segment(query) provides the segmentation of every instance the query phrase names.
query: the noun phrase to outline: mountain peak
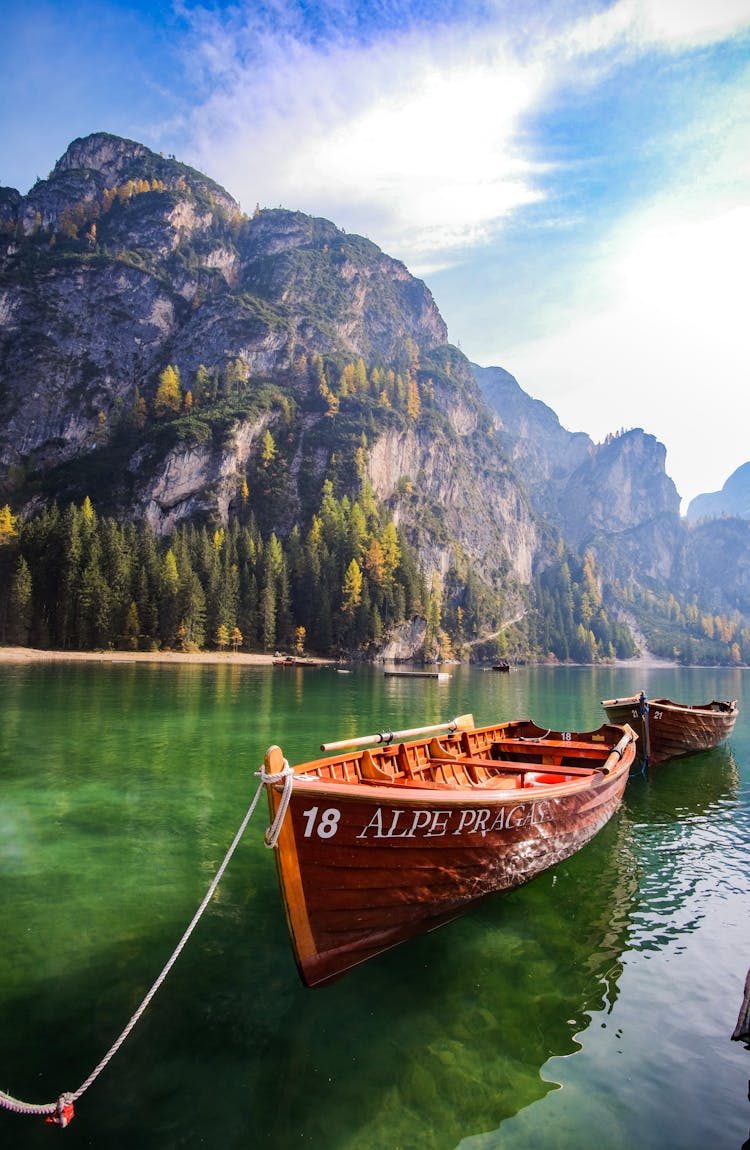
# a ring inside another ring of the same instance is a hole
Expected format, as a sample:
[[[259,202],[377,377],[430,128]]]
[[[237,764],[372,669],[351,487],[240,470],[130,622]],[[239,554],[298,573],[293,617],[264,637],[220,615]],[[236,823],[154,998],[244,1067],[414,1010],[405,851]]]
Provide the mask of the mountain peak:
[[[204,174],[177,160],[174,156],[157,153],[140,143],[105,132],[96,132],[86,137],[78,138],[71,143],[53,169],[51,179],[66,177],[68,173],[96,173],[105,185],[111,187],[125,183],[130,179],[154,178],[169,182],[181,177],[192,190],[211,194],[214,200],[223,203],[230,211],[239,211],[239,204],[220,186]]]
[[[97,132],[73,141],[54,167],[53,175],[72,170],[85,169],[98,171],[111,183],[116,183],[133,162],[149,155],[149,149],[139,143],[104,132]]]

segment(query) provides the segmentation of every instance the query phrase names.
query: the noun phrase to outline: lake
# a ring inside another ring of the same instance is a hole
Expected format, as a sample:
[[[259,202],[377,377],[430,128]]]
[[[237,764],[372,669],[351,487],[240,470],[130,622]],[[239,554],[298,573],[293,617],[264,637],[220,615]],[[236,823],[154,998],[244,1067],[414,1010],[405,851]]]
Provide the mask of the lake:
[[[601,699],[644,691],[686,703],[738,697],[741,716],[727,746],[631,775],[620,812],[582,852],[514,892],[494,897],[459,920],[365,964],[324,989],[303,988],[289,946],[272,855],[262,843],[268,812],[263,798],[202,920],[146,1012],[112,1061],[77,1103],[75,1119],[63,1135],[35,1119],[0,1111],[0,1142],[6,1146],[127,1148],[312,1148],[316,1150],[665,1150],[739,1150],[748,1137],[750,1052],[731,1040],[750,957],[750,671],[607,667],[523,668],[508,675],[455,666],[448,681],[384,677],[382,669],[287,668],[126,663],[0,665],[0,906],[0,1087],[20,1099],[43,1104],[81,1085],[131,1017],[193,917],[253,797],[264,750],[277,741],[291,763],[314,757],[321,742],[363,733],[435,723],[472,711],[478,723],[529,717],[546,726],[588,730],[604,721]]]

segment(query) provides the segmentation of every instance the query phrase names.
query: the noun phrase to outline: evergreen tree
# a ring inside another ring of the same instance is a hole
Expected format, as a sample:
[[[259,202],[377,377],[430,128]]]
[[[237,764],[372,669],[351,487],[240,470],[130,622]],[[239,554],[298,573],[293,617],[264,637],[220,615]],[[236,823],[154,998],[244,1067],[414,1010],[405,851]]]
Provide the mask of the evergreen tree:
[[[79,590],[84,561],[84,542],[82,536],[82,524],[80,512],[75,505],[70,504],[64,513],[61,525],[61,539],[62,561],[57,599],[54,612],[56,627],[51,637],[53,644],[63,649],[76,648],[79,642]]]
[[[276,632],[276,592],[275,585],[273,580],[264,587],[261,597],[261,608],[260,613],[261,617],[262,639],[263,648],[267,651],[275,646]]]
[[[137,651],[139,647],[141,626],[136,602],[132,599],[127,612],[124,635],[125,645],[127,650]]]
[[[23,555],[18,555],[10,587],[7,636],[10,643],[24,646],[28,644],[31,631],[32,617],[32,579],[30,570],[27,562]]]
[[[159,615],[159,637],[163,646],[171,647],[176,640],[178,627],[180,623],[180,605],[179,598],[180,582],[176,559],[171,547],[166,553],[162,564],[160,592]]]

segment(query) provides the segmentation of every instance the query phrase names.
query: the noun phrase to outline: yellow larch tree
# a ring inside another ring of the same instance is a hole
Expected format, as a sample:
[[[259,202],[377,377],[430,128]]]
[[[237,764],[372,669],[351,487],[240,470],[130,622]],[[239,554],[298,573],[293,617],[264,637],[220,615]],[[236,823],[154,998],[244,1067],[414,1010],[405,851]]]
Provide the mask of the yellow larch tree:
[[[353,615],[356,609],[360,605],[362,598],[363,575],[357,560],[353,557],[345,573],[342,591],[342,610],[344,614]]]
[[[169,365],[160,373],[159,382],[154,402],[154,410],[157,416],[162,416],[172,413],[179,413],[182,406],[182,397],[179,368],[174,365]]]
[[[0,545],[8,543],[17,533],[16,526],[17,520],[17,516],[12,515],[10,505],[6,504],[0,510]]]

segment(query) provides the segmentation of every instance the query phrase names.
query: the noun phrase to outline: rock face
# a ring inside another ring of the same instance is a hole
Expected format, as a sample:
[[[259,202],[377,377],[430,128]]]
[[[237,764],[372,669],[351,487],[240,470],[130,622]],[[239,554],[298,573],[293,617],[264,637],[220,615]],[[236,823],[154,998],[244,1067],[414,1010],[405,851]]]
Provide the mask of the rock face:
[[[565,483],[572,472],[586,460],[594,445],[585,433],[570,433],[562,427],[554,411],[543,403],[528,396],[510,373],[499,367],[483,368],[473,364],[474,373],[482,393],[492,412],[501,443],[521,475],[536,505],[547,511],[558,504],[560,482]]]
[[[638,427],[592,448],[564,484],[557,505],[565,536],[580,548],[600,534],[618,533],[631,528],[637,523],[648,523],[665,515],[679,517],[680,499],[673,482],[665,473],[666,449],[653,437]]]
[[[532,499],[537,511],[560,526],[566,539],[579,548],[600,533],[624,530],[665,513],[679,515],[679,497],[672,481],[665,473],[666,451],[662,444],[639,428],[607,439],[604,444],[595,444],[585,433],[571,433],[563,428],[554,412],[547,405],[524,394],[514,377],[500,368],[473,368],[482,393],[491,407],[502,442]]]
[[[381,650],[380,657],[384,662],[407,662],[421,658],[424,649],[426,630],[426,622],[420,618],[416,618],[409,623],[397,628]]]
[[[679,497],[665,470],[665,448],[640,428],[595,444],[585,435],[564,430],[552,409],[528,396],[503,368],[478,368],[447,342],[446,326],[427,287],[367,239],[345,233],[332,222],[278,209],[243,215],[234,199],[210,178],[135,142],[100,133],[73,142],[48,177],[23,197],[13,189],[0,189],[0,497],[22,511],[46,500],[95,497],[101,509],[122,518],[144,516],[160,534],[194,517],[227,523],[243,479],[258,463],[268,433],[285,464],[274,502],[255,505],[259,521],[283,534],[308,523],[326,477],[334,472],[353,489],[363,474],[416,549],[427,577],[445,586],[467,564],[486,589],[502,595],[507,619],[521,615],[535,575],[551,562],[561,538],[578,553],[591,548],[608,578],[627,575],[650,587],[673,586],[688,595],[700,588],[717,602],[748,605],[748,539],[739,526],[689,528],[679,517]],[[339,405],[328,384],[359,363],[382,374],[357,406]],[[167,366],[178,369],[183,407],[179,420],[160,420],[158,392]],[[748,516],[750,477],[743,467],[724,488],[721,511]],[[691,504],[690,519],[708,514],[705,495]],[[403,400],[409,384],[416,386],[421,410]],[[398,413],[389,403],[386,384],[403,399]]]
[[[395,359],[408,338],[424,349],[446,343],[446,328],[426,287],[367,240],[346,234],[327,221],[283,211],[262,212],[250,220],[243,218],[234,199],[203,175],[132,142],[101,134],[73,142],[47,181],[38,182],[25,199],[6,189],[0,200],[0,220],[9,239],[0,257],[0,365],[5,415],[0,433],[0,467],[18,467],[35,454],[45,466],[95,448],[104,428],[137,387],[146,395],[154,392],[159,371],[168,363],[178,363],[184,379],[193,379],[201,364],[221,372],[231,359],[239,359],[247,375],[273,375],[288,369],[299,354],[362,356],[368,361]]]
[[[394,508],[394,518],[419,549],[427,570],[445,576],[454,558],[454,542],[460,541],[484,581],[491,585],[497,581],[498,573],[511,574],[520,585],[530,584],[534,561],[542,543],[529,502],[506,466],[489,452],[477,459],[472,442],[447,441],[424,432],[384,433],[372,448],[368,470],[375,494]],[[442,528],[422,538],[421,528],[427,518]],[[418,498],[403,491],[405,483],[420,492]]]
[[[719,519],[703,520],[690,530],[683,584],[684,589],[717,612],[739,611],[745,617],[750,616],[750,522],[747,518],[723,517]]]
[[[596,555],[602,579],[624,583],[631,580],[656,592],[667,590],[688,600],[695,596],[711,610],[750,613],[750,535],[745,524],[732,517],[721,524],[704,522],[693,528],[692,524],[705,517],[720,515],[750,519],[750,463],[736,470],[720,493],[699,496],[691,502],[686,522],[679,517],[680,500],[673,481],[665,474],[666,450],[655,438],[639,427],[607,438],[603,444],[594,444],[586,434],[566,432],[551,409],[523,392],[515,379],[501,368],[474,368],[475,376],[492,411],[504,445],[539,517],[555,525],[569,545],[579,552],[589,549]]]

